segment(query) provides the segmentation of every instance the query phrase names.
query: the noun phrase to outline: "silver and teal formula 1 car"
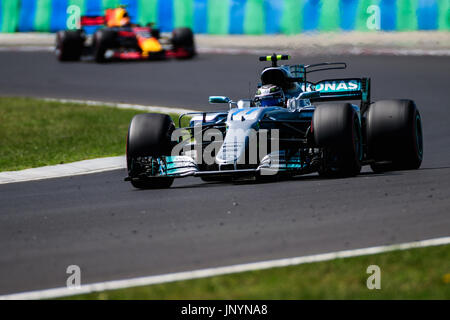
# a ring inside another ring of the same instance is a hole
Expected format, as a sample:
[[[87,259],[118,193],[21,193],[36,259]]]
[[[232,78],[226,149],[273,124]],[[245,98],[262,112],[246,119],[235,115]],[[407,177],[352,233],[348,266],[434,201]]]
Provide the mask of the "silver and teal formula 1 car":
[[[169,188],[176,178],[192,176],[208,181],[251,179],[262,180],[293,176],[317,172],[324,177],[349,177],[359,174],[363,165],[370,165],[374,172],[415,169],[420,167],[423,155],[422,129],[420,113],[412,100],[385,100],[372,102],[370,98],[370,78],[327,79],[314,83],[307,80],[307,75],[313,72],[346,68],[346,63],[323,63],[308,65],[278,65],[278,60],[288,60],[288,55],[275,55],[260,57],[260,61],[271,61],[272,65],[264,69],[261,74],[261,82],[254,98],[234,101],[222,96],[214,96],[209,99],[211,103],[223,103],[230,108],[225,111],[200,112],[181,115],[179,119],[179,128],[184,117],[190,117],[190,126],[176,129],[173,120],[167,115],[150,113],[137,115],[132,119],[127,136],[127,162],[128,176],[125,180],[130,181],[136,188]]]

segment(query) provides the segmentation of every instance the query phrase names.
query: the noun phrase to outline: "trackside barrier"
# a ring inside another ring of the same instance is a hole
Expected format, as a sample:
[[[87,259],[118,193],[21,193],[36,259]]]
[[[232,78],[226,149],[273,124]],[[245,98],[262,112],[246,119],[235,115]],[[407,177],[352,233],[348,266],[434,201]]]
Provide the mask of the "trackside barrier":
[[[0,32],[28,32],[32,31],[53,32],[66,28],[74,18],[70,16],[78,13],[82,15],[102,15],[104,10],[122,4],[127,5],[133,22],[144,24],[155,22],[164,33],[176,27],[191,27],[195,33],[220,34],[295,34],[311,31],[372,31],[376,30],[393,31],[432,30],[450,31],[450,0],[445,0],[0,0]]]

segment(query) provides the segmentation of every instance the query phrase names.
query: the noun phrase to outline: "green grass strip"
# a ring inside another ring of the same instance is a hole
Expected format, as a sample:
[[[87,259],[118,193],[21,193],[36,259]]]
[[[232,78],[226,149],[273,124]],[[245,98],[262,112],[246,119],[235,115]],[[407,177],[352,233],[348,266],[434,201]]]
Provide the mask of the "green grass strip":
[[[244,26],[244,34],[259,35],[265,33],[265,29],[264,4],[264,0],[247,0],[245,9]]]
[[[438,246],[390,252],[372,255],[341,259],[295,266],[248,272],[148,286],[102,292],[76,296],[66,299],[450,299],[450,245]],[[366,269],[371,265],[378,265],[381,270],[381,289],[368,290],[367,285],[367,280],[369,276]]]
[[[360,31],[372,31],[374,30],[370,30],[367,26],[367,21],[371,14],[367,13],[367,9],[372,5],[376,5],[379,6],[380,2],[380,0],[360,0],[356,14],[355,25],[355,30]]]
[[[138,11],[139,15],[138,20],[139,24],[143,25],[147,25],[149,23],[153,23],[158,24],[158,0],[139,0],[138,5]]]
[[[174,24],[175,28],[182,27],[186,27],[193,28],[193,0],[174,0]]]
[[[438,26],[439,30],[448,31],[450,30],[450,0],[438,0]]]
[[[36,12],[34,24],[34,29],[37,31],[44,32],[48,32],[50,29],[50,20],[52,9],[52,0],[41,0],[36,2]]]
[[[409,1],[401,0],[397,0],[397,31],[406,31],[417,30],[418,26],[417,17],[417,0],[407,0]]]
[[[340,28],[340,16],[339,14],[340,10],[339,5],[339,1],[333,0],[322,0],[321,3],[319,23],[318,27],[319,31],[338,31]]]
[[[42,100],[25,98],[8,98],[0,97],[0,104],[0,161],[0,171],[7,171],[65,163],[94,158],[121,155],[125,154],[126,137],[129,124],[134,115],[143,112],[132,110],[126,110],[110,107],[89,106],[84,104],[51,102]],[[174,119],[178,119],[178,115],[172,115]],[[187,125],[187,119],[182,125]]]
[[[0,27],[1,32],[15,32],[17,28],[19,20],[19,16],[20,2],[16,0],[1,0],[0,14],[2,14],[2,20],[1,18],[2,23]]]
[[[303,1],[295,0],[284,0],[284,3],[281,24],[281,29],[283,33],[288,34],[296,34],[302,32],[303,20]]]
[[[207,22],[208,24],[207,29],[209,34],[228,34],[229,28],[229,16],[230,12],[229,0],[208,0],[208,17]]]

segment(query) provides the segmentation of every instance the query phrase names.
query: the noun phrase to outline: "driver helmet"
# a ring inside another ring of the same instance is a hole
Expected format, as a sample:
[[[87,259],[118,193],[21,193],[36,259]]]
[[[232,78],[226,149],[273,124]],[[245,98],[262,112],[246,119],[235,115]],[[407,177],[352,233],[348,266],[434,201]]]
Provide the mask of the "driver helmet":
[[[130,23],[130,18],[128,13],[126,9],[122,7],[118,7],[120,8],[112,9],[108,9],[107,12],[107,18],[108,24],[107,22],[108,27],[124,27],[129,25]]]
[[[259,87],[255,96],[255,104],[261,107],[274,106],[285,106],[285,96],[283,91],[280,87],[275,85],[268,84],[263,86]]]

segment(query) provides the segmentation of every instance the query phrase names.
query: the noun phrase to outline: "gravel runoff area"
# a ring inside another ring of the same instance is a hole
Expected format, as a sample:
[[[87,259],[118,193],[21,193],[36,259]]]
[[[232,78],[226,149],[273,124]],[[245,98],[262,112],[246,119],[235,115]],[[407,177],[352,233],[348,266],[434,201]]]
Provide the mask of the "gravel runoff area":
[[[413,32],[344,32],[322,33],[308,33],[296,35],[263,35],[259,36],[241,35],[208,35],[200,34],[196,35],[197,46],[201,50],[258,50],[279,50],[288,49],[292,51],[300,51],[305,54],[318,52],[322,53],[365,52],[385,52],[407,50],[412,51],[417,50],[449,53],[450,49],[450,32],[440,31],[417,31]],[[0,33],[0,47],[49,47],[54,45],[54,34],[46,33]]]

